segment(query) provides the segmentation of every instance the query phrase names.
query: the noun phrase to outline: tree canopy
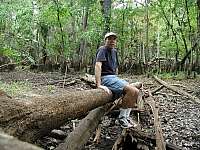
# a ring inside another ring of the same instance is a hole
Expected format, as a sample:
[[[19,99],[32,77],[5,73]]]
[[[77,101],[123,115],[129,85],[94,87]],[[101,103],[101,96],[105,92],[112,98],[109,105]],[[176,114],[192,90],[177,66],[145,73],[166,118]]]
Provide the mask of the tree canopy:
[[[99,46],[103,44],[103,36],[106,32],[111,31],[115,32],[119,35],[117,48],[119,52],[120,61],[122,65],[128,62],[135,63],[140,63],[147,64],[153,60],[163,58],[170,59],[174,59],[176,64],[179,66],[183,65],[188,60],[191,65],[199,65],[199,51],[200,13],[200,8],[198,0],[194,4],[194,0],[145,0],[141,1],[125,0],[100,0],[96,1],[92,0],[79,0],[75,1],[71,0],[66,1],[64,0],[14,0],[1,0],[0,11],[0,55],[4,55],[8,56],[17,62],[25,60],[32,64],[41,63],[47,63],[47,61],[54,63],[61,63],[69,61],[81,68],[92,64],[95,56],[96,50]]]

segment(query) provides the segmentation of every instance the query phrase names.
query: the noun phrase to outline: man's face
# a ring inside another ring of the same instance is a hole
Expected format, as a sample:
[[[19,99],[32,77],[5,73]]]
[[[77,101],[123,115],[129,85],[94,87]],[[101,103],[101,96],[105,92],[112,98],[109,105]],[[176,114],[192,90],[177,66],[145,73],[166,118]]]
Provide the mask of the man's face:
[[[108,37],[107,37],[105,41],[105,45],[110,48],[115,48],[116,44],[116,37],[114,36],[110,36]]]

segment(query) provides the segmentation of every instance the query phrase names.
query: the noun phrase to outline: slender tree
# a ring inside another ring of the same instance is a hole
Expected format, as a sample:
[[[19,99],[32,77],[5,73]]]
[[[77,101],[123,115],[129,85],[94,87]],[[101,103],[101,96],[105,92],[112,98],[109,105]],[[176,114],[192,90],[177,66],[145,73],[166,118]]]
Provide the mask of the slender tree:
[[[111,0],[101,0],[100,2],[102,6],[102,13],[104,17],[104,35],[105,33],[110,31],[110,24],[111,10],[111,2],[112,4]]]
[[[64,42],[65,44],[64,40],[64,36],[62,24],[60,18],[60,10],[59,1],[57,0],[53,0],[56,6],[57,15],[57,19],[59,24],[61,39],[61,48],[60,46],[61,51],[60,49],[59,52],[60,56],[62,56],[64,51],[65,46],[63,45],[65,45]]]
[[[198,38],[197,42],[198,41],[200,41],[200,0],[197,0],[197,40]],[[198,43],[198,47],[196,53],[196,63],[194,64],[198,65],[198,69],[200,69],[200,46],[199,42]]]
[[[81,70],[82,68],[85,64],[83,63],[87,63],[84,61],[86,61],[85,59],[86,51],[86,46],[87,42],[85,38],[83,37],[82,36],[81,40],[79,52],[79,60],[80,64],[79,66]],[[82,31],[83,33],[87,31],[88,19],[89,13],[89,9],[87,5],[83,10],[83,14],[82,25]]]
[[[146,25],[145,30],[146,34],[145,32],[146,36],[146,44],[145,42],[146,46],[145,44],[146,53],[146,57],[147,61],[150,61],[151,57],[151,53],[149,47],[149,12],[148,8],[149,10],[148,6],[149,4],[148,0],[145,0],[145,15]]]

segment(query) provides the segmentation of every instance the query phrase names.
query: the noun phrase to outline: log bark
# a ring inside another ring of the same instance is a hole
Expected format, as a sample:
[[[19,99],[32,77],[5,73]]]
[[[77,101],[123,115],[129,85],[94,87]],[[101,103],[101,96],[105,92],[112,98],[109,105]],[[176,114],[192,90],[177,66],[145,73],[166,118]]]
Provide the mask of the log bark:
[[[156,76],[153,76],[155,80],[167,88],[181,95],[182,95],[186,96],[192,100],[197,103],[200,103],[200,99],[184,91],[180,89],[178,89],[175,87],[168,84],[164,81],[160,79]]]
[[[74,131],[70,133],[66,139],[65,139],[64,143],[60,144],[55,150],[79,150],[83,148],[84,144],[86,144],[86,143],[91,136],[92,133],[94,132],[98,125],[108,108],[108,106],[103,106],[105,107],[99,107],[93,110],[79,123],[78,127],[76,127]]]
[[[17,139],[2,132],[0,132],[0,149],[3,150],[43,150],[43,149],[31,144],[28,144],[30,143],[20,141]]]
[[[14,136],[19,138],[21,140],[26,141],[32,143],[41,137],[49,133],[53,129],[57,128],[64,124],[67,120],[85,115],[88,111],[112,101],[112,95],[107,94],[104,90],[100,89],[92,89],[94,90],[89,90],[73,92],[64,94],[65,95],[46,97],[32,98],[28,100],[18,101],[14,99],[10,99],[4,96],[0,98],[0,127],[7,133]]]

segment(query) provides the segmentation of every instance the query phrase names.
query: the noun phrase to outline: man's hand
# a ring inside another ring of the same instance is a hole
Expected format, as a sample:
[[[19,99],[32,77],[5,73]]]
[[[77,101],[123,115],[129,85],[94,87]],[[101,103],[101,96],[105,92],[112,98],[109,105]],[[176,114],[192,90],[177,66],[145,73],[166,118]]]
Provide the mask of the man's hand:
[[[108,89],[108,87],[100,85],[100,86],[97,87],[100,88],[107,92],[108,94],[112,94],[111,90]]]

